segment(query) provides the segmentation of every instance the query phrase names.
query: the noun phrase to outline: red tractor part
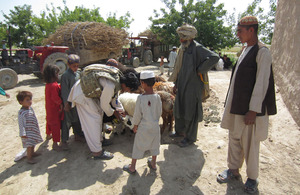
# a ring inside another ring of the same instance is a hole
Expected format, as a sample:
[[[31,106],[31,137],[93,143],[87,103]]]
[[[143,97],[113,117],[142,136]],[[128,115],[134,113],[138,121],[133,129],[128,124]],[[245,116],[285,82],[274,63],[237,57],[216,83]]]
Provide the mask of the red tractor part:
[[[30,74],[32,73],[41,79],[43,70],[47,65],[52,64],[58,66],[60,70],[59,75],[59,79],[62,74],[67,70],[67,60],[68,56],[66,52],[68,49],[68,47],[62,46],[55,46],[49,45],[47,46],[34,46],[32,50],[30,49],[14,49],[10,50],[10,55],[8,55],[8,51],[6,49],[0,50],[2,58],[0,61],[0,85],[3,89],[7,89],[15,87],[18,81],[17,74]]]

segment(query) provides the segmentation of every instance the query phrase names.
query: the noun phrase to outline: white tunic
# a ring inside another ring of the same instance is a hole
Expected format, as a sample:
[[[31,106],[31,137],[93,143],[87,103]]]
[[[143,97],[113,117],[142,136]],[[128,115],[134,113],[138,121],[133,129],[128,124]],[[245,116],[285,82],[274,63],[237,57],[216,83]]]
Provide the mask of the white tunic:
[[[101,86],[103,86],[103,90],[101,95],[100,100],[85,97],[80,84],[80,80],[77,81],[72,88],[67,101],[72,102],[72,107],[76,106],[81,124],[87,143],[89,147],[92,152],[100,152],[102,149],[102,143],[101,145],[102,137],[102,129],[103,115],[103,111],[109,116],[113,115],[114,109],[110,105],[111,102],[114,107],[120,107],[119,110],[123,109],[121,103],[117,101],[117,97],[113,98],[115,86],[113,82],[104,78],[100,78],[99,81]]]
[[[154,156],[159,154],[160,140],[160,133],[159,120],[162,113],[162,103],[159,94],[151,94],[149,95],[139,95],[137,99],[133,119],[132,121],[134,125],[138,125],[138,129],[135,137],[132,156],[133,159],[138,159],[143,158],[145,151],[150,150],[151,155]]]
[[[174,51],[171,51],[169,55],[169,60],[168,58],[169,62],[168,67],[174,67],[175,62],[177,55],[178,54]]]
[[[271,55],[268,49],[263,46],[258,52],[256,59],[257,65],[256,81],[251,98],[249,106],[249,110],[259,113],[261,112],[261,106],[267,91],[269,83],[270,70],[271,62],[272,62]],[[244,116],[242,115],[231,114],[230,111],[232,103],[233,96],[234,90],[234,85],[237,71],[241,62],[248,53],[252,47],[252,46],[245,48],[242,53],[238,60],[236,69],[232,78],[231,84],[229,87],[229,91],[221,124],[221,127],[235,132],[234,133],[238,137],[242,132],[241,130],[246,128],[247,126],[244,121]],[[267,139],[268,129],[268,124],[269,118],[267,114],[263,116],[256,117],[256,121],[252,128],[257,130],[255,134],[256,138],[260,141]]]

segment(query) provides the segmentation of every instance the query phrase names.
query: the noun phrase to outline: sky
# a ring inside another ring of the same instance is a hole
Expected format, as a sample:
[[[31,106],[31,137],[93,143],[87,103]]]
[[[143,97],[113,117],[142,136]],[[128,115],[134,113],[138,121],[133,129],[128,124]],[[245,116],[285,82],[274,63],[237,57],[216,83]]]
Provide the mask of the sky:
[[[130,12],[131,16],[134,20],[131,24],[128,32],[134,36],[150,27],[152,21],[149,21],[149,17],[154,15],[153,9],[158,10],[165,7],[164,3],[161,2],[161,0],[99,0],[66,0],[67,7],[72,10],[77,6],[82,6],[91,9],[99,7],[101,16],[105,18],[109,16],[109,13],[116,13],[117,18],[121,16],[125,15],[126,12]],[[34,15],[39,16],[42,10],[46,10],[47,4],[50,8],[53,2],[54,7],[63,6],[63,0],[0,0],[0,21],[4,21],[3,13],[8,14],[11,12],[8,10],[14,10],[14,6],[22,5],[26,4],[31,6]],[[224,9],[231,13],[236,12],[236,16],[239,13],[244,12],[249,4],[253,2],[253,0],[217,0],[216,6],[217,5],[224,2]],[[262,0],[261,6],[268,10],[269,4],[269,0]]]

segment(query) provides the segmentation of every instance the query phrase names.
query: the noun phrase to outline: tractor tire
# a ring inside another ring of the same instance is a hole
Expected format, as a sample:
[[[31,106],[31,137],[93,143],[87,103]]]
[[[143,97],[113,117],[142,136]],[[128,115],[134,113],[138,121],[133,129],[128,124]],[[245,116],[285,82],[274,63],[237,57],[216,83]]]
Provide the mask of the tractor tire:
[[[0,86],[4,89],[8,89],[13,88],[17,85],[18,81],[18,77],[17,73],[13,70],[9,68],[2,68],[4,69],[0,69]]]
[[[140,61],[138,57],[134,57],[132,63],[133,67],[135,68],[139,67]]]
[[[43,65],[43,69],[50,64],[52,64],[58,66],[59,70],[59,81],[60,79],[62,74],[66,71],[68,67],[67,63],[68,59],[68,55],[65,53],[59,52],[55,52],[57,53],[53,53],[46,58]]]
[[[150,50],[146,50],[148,51],[145,51],[143,58],[144,64],[147,65],[151,64],[153,60],[153,58],[152,51]]]

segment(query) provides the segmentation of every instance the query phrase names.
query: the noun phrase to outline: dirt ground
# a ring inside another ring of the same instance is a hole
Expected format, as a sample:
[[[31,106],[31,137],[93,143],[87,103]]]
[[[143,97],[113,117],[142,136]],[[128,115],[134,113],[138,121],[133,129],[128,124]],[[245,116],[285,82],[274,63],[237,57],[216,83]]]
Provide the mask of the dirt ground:
[[[0,194],[110,194],[136,194],[140,195],[149,194],[182,194],[186,195],[193,194],[244,194],[242,187],[246,179],[245,166],[241,169],[242,181],[238,181],[227,184],[218,184],[215,176],[226,168],[228,131],[220,128],[220,122],[223,112],[223,107],[230,76],[230,71],[209,71],[209,77],[212,97],[204,103],[205,117],[203,122],[199,123],[198,139],[195,145],[185,148],[181,148],[176,145],[179,140],[169,138],[167,131],[162,135],[162,143],[158,160],[158,170],[154,172],[149,170],[145,158],[137,161],[137,174],[131,175],[122,171],[123,165],[130,164],[134,135],[127,130],[124,135],[115,135],[112,139],[114,144],[105,148],[116,156],[110,161],[93,160],[87,145],[83,143],[75,142],[72,132],[69,143],[70,151],[55,152],[51,149],[52,141],[46,141],[35,148],[43,154],[37,158],[39,162],[34,165],[28,165],[24,159],[18,162],[14,162],[15,155],[22,150],[21,141],[18,134],[17,114],[20,107],[15,97],[17,92],[21,90],[30,90],[33,94],[33,108],[38,119],[42,136],[45,140],[44,83],[32,75],[19,75],[19,83],[15,88],[6,91],[12,96],[8,100],[4,96],[0,96],[0,116],[1,122],[0,141],[0,153],[2,157],[0,161]],[[259,190],[258,194],[300,194],[300,138],[300,129],[295,123],[283,102],[279,91],[276,98],[277,102],[278,114],[270,118],[269,138],[261,143],[260,163]],[[159,74],[158,65],[142,66],[136,70],[150,69]]]

